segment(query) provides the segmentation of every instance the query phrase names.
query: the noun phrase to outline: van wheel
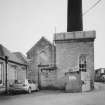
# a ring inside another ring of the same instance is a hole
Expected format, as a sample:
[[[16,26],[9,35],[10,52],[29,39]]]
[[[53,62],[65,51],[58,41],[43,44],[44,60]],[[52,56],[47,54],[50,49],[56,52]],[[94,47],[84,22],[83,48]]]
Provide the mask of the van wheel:
[[[31,92],[31,88],[29,87],[28,92],[30,95]]]

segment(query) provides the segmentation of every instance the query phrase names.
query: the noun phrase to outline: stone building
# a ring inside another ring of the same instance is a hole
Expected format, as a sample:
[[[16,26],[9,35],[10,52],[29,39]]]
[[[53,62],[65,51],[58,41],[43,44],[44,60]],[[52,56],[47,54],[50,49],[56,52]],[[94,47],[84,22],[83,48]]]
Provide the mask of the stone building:
[[[89,91],[93,89],[94,87],[94,40],[96,37],[96,32],[94,31],[83,31],[82,14],[82,0],[68,0],[67,21],[67,32],[58,33],[54,34],[54,45],[52,44],[43,37],[27,52],[27,56],[29,60],[30,58],[30,70],[32,70],[30,77],[37,81],[40,80],[41,78],[41,82],[46,83],[43,85],[46,85],[48,80],[50,80],[54,87],[56,87],[60,89],[64,89],[64,88],[71,91],[74,90],[72,91]],[[38,65],[52,65],[56,67],[56,70],[53,69],[51,74],[50,70],[51,70],[48,66],[47,68],[42,66],[41,67],[43,68],[39,69],[38,66]],[[52,81],[49,77],[50,73],[52,77],[52,73],[54,74],[53,76],[55,76],[55,80],[53,77]],[[43,75],[42,74],[40,78],[40,71],[41,71]],[[50,86],[52,86],[51,83]],[[74,89],[75,86],[75,90]]]
[[[50,65],[50,67],[54,65],[54,45],[49,42],[48,40],[43,37],[27,52],[27,57],[29,60],[29,69],[28,78],[29,78],[38,82],[38,77],[39,79],[38,75],[39,71],[38,72],[39,67],[37,66],[42,65],[44,65],[49,67]]]
[[[85,90],[87,87],[89,90],[91,86],[92,88],[92,86],[94,82],[94,43],[95,35],[95,31],[80,31],[76,32],[78,31],[74,32],[60,33],[55,34],[55,38],[54,41],[55,39],[56,51],[56,65],[58,69],[57,69],[58,74],[58,78],[60,78],[64,77],[65,73],[67,72],[71,72],[80,71],[81,79],[81,81],[82,79],[85,85],[82,85],[85,87],[82,87],[85,92]],[[90,84],[91,82],[92,84]],[[86,86],[87,85],[89,86]]]
[[[14,54],[10,52],[7,48],[0,44],[0,90],[1,88],[1,87],[5,87],[5,85],[6,81],[5,83],[6,77],[6,65],[5,56],[9,57],[8,58],[7,69],[7,79],[8,83],[12,83],[16,81],[14,80],[24,81],[22,80],[26,79],[26,72],[27,68],[25,63],[19,58]]]
[[[57,79],[62,80],[60,79],[65,77],[65,73],[68,74],[67,77],[66,85],[65,86],[68,91],[72,91],[75,86],[75,91],[76,89],[79,91],[88,91],[94,88],[94,40],[96,37],[96,32],[94,31],[83,31],[82,13],[82,0],[68,0],[67,15],[67,32],[57,33],[54,35],[54,39],[56,48],[56,59],[57,75]],[[71,83],[72,80],[76,80],[72,82],[72,86]],[[79,88],[78,85],[78,84],[80,84]],[[71,74],[72,71],[72,76]],[[80,79],[79,81],[77,80]]]

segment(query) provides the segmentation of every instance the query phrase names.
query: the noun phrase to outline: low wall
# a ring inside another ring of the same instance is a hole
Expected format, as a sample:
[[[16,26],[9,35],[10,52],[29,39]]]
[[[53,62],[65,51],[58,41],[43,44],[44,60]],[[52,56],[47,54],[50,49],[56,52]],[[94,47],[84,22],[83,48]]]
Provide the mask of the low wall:
[[[65,91],[68,92],[80,92],[82,88],[82,84],[80,72],[68,72],[66,75],[66,80]]]

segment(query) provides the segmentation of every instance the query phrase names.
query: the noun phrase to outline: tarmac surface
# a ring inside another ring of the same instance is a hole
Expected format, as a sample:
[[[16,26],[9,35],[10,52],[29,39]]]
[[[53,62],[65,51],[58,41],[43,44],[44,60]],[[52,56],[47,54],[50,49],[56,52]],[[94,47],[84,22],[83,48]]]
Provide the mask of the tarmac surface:
[[[96,83],[95,86],[95,90],[90,92],[76,93],[66,93],[62,91],[56,91],[58,90],[54,91],[55,90],[51,91],[45,90],[37,92],[33,92],[32,94],[20,94],[5,96],[0,96],[0,105],[105,105],[105,84],[100,83]]]

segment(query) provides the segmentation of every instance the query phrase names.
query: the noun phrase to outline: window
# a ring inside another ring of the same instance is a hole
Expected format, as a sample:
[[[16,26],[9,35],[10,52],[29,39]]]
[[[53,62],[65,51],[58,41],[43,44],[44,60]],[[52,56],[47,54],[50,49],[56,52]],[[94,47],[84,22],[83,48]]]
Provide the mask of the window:
[[[3,65],[4,64],[0,63],[0,84],[2,84],[3,80]]]
[[[86,59],[86,55],[81,55],[79,58],[79,71],[87,72],[86,71],[86,62],[87,64]]]

